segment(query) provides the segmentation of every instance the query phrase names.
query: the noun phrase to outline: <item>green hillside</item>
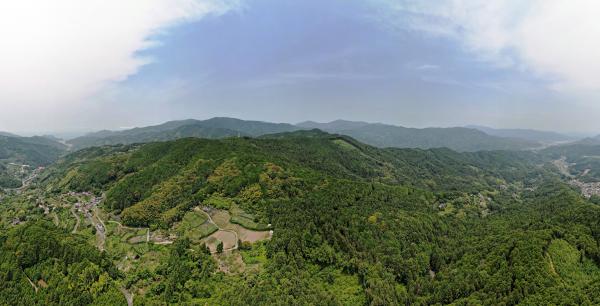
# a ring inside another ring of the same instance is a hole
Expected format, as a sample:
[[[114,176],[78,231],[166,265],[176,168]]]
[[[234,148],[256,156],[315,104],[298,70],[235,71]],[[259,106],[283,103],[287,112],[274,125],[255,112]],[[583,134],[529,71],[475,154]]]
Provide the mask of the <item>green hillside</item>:
[[[571,304],[592,305],[600,303],[599,206],[589,202],[562,181],[549,153],[495,151],[460,153],[447,149],[382,149],[366,145],[348,137],[315,131],[300,131],[255,138],[204,139],[188,138],[167,142],[87,148],[66,156],[42,173],[34,185],[22,194],[4,199],[0,209],[1,227],[0,242],[44,234],[29,228],[48,227],[56,244],[74,243],[88,249],[89,259],[45,253],[50,244],[40,244],[36,253],[49,254],[26,263],[18,260],[20,251],[4,242],[3,253],[18,258],[3,261],[3,271],[11,271],[14,281],[2,284],[9,294],[1,297],[5,303],[43,298],[50,304],[70,303],[71,296],[58,302],[54,299],[72,279],[70,269],[93,269],[94,273],[73,292],[87,301],[123,303],[115,289],[132,295],[135,305],[193,304],[208,305],[523,305]],[[99,208],[79,213],[74,203],[93,203],[101,198]],[[35,281],[43,280],[47,285],[34,294],[24,275]],[[227,238],[235,232],[238,241]],[[49,258],[58,263],[48,266]]]

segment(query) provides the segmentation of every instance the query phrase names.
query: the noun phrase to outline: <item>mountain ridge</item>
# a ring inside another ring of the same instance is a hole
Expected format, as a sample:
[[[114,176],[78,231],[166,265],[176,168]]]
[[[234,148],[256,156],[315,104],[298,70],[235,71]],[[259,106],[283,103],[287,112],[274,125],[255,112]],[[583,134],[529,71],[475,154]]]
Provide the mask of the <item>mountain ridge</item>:
[[[545,143],[557,143],[573,141],[577,140],[577,138],[572,136],[567,135],[551,131],[545,131],[533,129],[521,129],[517,128],[511,129],[503,129],[493,128],[485,126],[475,125],[469,125],[465,127],[479,130],[493,136],[497,136],[501,137],[522,139],[531,141],[535,141]]]
[[[441,128],[410,128],[380,123],[371,123],[359,121],[337,120],[326,123],[320,123],[313,121],[305,121],[294,125],[286,123],[274,123],[262,121],[244,120],[225,117],[217,117],[204,120],[190,119],[166,122],[162,124],[119,131],[100,131],[66,141],[76,149],[95,146],[138,143],[171,140],[188,137],[205,138],[214,139],[232,137],[259,137],[264,135],[306,130],[319,129],[330,133],[347,135],[367,144],[379,147],[414,148],[419,148],[423,149],[445,147],[458,151],[465,152],[488,150],[525,150],[540,147],[542,143],[526,140],[494,136],[478,130],[461,127]]]

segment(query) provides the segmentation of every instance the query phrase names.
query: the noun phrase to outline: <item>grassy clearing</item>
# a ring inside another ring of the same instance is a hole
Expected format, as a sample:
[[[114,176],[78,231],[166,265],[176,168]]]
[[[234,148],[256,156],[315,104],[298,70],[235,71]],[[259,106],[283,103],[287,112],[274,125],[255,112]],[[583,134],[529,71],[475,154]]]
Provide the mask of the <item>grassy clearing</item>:
[[[265,224],[262,224],[258,223],[251,219],[243,216],[239,216],[233,215],[230,220],[231,223],[240,225],[241,226],[247,229],[258,231],[265,231],[269,230],[269,226]]]
[[[205,200],[205,204],[209,206],[213,207],[217,209],[222,209],[227,210],[234,205],[235,205],[234,201],[231,199],[219,196],[214,195],[209,198]]]
[[[244,262],[242,258],[238,252],[233,252],[231,253],[215,254],[214,257],[218,262],[219,270],[227,274],[239,274],[244,272],[246,267]]]
[[[348,142],[342,139],[334,139],[333,142],[334,143],[337,145],[338,145],[343,148],[351,150],[358,150],[355,146]]]
[[[261,265],[267,262],[265,242],[258,242],[253,244],[250,249],[246,249],[240,250],[244,263],[248,265]]]
[[[351,275],[343,273],[341,270],[335,269],[326,269],[322,271],[323,275],[322,276],[325,282],[325,286],[326,290],[332,293],[340,303],[342,305],[363,305],[367,304],[366,298],[364,294],[364,290],[360,283],[357,275]]]
[[[245,228],[250,230],[261,231],[265,231],[270,229],[268,225],[256,222],[255,219],[256,219],[254,215],[244,212],[240,207],[236,205],[232,205],[229,210],[231,214],[230,223],[237,224]]]

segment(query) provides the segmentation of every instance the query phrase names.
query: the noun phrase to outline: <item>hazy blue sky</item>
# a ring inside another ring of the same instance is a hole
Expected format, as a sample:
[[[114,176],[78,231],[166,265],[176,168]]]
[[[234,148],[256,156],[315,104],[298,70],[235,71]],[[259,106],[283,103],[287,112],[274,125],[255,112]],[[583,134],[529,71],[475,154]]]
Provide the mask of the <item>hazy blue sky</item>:
[[[0,107],[0,130],[27,132],[110,129],[159,123],[167,120],[221,116],[294,123],[306,120],[327,121],[337,119],[375,121],[414,127],[479,124],[497,127],[522,127],[568,131],[600,132],[600,24],[597,20],[600,4],[592,0],[475,1],[331,0],[148,0],[140,1],[96,0],[18,1],[0,3]]]

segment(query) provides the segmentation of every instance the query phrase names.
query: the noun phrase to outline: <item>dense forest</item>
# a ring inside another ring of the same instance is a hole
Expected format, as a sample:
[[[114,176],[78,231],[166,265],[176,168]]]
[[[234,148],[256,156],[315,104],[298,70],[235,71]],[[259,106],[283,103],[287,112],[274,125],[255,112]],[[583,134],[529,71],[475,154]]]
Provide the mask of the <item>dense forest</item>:
[[[579,194],[552,162],[564,155],[570,161],[600,153],[598,148],[547,150],[537,152],[489,151],[460,153],[447,149],[383,149],[366,145],[346,136],[333,135],[315,130],[301,130],[254,138],[244,137],[215,140],[187,138],[168,142],[91,147],[66,155],[40,174],[28,189],[3,196],[0,208],[0,276],[3,280],[0,304],[21,305],[163,305],[167,304],[216,305],[600,305],[600,207]],[[233,242],[226,238],[235,233]]]

